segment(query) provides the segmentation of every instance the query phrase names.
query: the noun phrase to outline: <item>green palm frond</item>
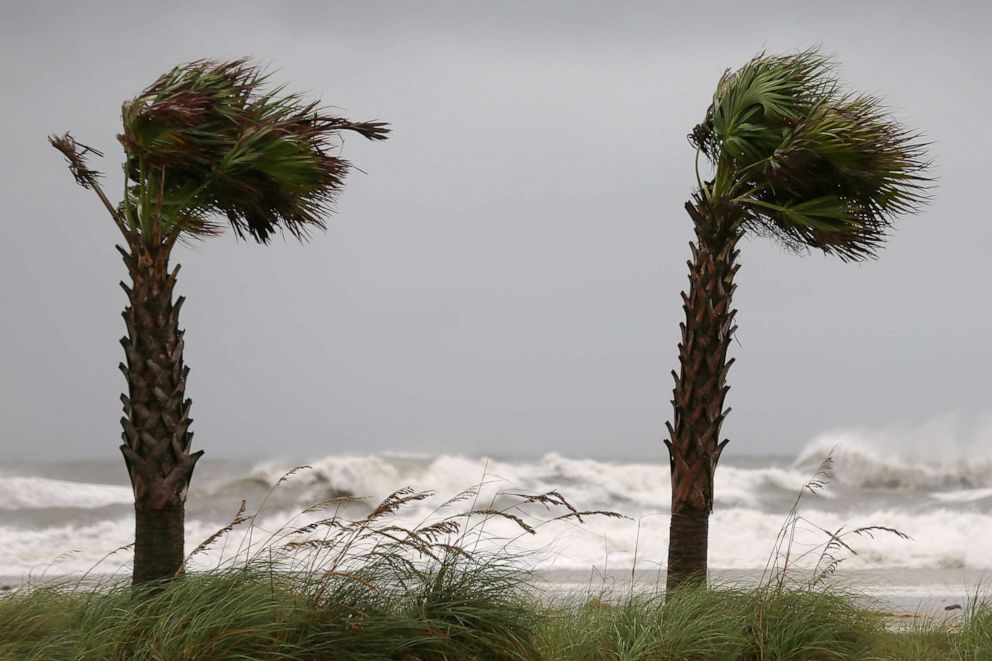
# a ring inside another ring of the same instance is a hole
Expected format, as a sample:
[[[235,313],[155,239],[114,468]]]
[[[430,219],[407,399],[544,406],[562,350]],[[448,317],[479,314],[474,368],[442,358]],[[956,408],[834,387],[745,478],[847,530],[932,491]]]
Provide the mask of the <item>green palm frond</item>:
[[[733,203],[740,208],[745,225],[771,233],[790,245],[798,244],[857,261],[874,255],[897,215],[918,210],[927,199],[930,180],[927,176],[926,142],[894,121],[878,98],[842,92],[830,60],[812,49],[792,55],[780,56],[759,55],[736,72],[726,73],[720,80],[704,121],[695,128],[689,139],[716,168],[714,180],[700,185],[709,203]]]
[[[310,228],[324,228],[324,219],[342,185],[350,163],[335,155],[341,131],[353,131],[371,140],[385,140],[390,128],[382,122],[353,122],[325,113],[316,102],[309,102],[294,94],[283,94],[283,87],[266,90],[267,76],[245,59],[224,63],[197,61],[174,68],[122,107],[123,133],[117,137],[126,150],[127,193],[124,208],[131,230],[152,241],[181,234],[202,235],[220,230],[213,218],[221,214],[241,237],[247,234],[263,244],[280,228],[297,237],[305,237]]]

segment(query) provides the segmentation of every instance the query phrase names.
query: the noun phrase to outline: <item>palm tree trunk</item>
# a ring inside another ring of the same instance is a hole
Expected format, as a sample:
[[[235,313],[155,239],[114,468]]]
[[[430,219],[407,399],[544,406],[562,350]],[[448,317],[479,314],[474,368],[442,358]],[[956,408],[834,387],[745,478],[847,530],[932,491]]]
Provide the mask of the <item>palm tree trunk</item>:
[[[713,482],[715,469],[722,451],[728,441],[719,439],[721,424],[730,410],[723,407],[727,391],[726,376],[734,359],[727,360],[727,350],[736,327],[734,321],[736,310],[732,309],[733,280],[739,267],[737,244],[741,235],[739,215],[733,208],[708,206],[698,197],[685,206],[694,223],[696,241],[690,244],[692,259],[689,263],[689,293],[682,293],[685,318],[679,350],[680,370],[675,376],[673,423],[667,424],[670,440],[665,441],[670,457],[672,492],[672,509],[667,580],[667,589],[705,584],[707,567],[708,521],[713,504]]]
[[[149,247],[136,241],[126,250],[119,248],[130,275],[131,286],[121,283],[130,301],[123,313],[128,335],[121,340],[127,361],[119,365],[128,383],[128,395],[121,395],[125,416],[121,420],[124,443],[121,447],[135,496],[135,543],[133,581],[136,585],[147,581],[170,578],[182,572],[184,557],[184,508],[189,483],[195,464],[203,452],[189,453],[192,437],[189,414],[191,401],[184,398],[188,370],[183,361],[183,333],[178,327],[178,316],[184,299],[171,300],[178,269],[167,271],[171,245]]]

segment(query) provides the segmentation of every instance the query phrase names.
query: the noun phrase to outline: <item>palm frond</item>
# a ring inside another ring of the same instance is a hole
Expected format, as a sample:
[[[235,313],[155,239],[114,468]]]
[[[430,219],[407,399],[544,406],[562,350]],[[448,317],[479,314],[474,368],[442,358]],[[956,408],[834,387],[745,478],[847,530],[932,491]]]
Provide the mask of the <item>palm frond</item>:
[[[280,228],[301,239],[313,228],[321,228],[351,164],[337,155],[341,131],[351,131],[371,140],[385,140],[390,130],[383,122],[353,122],[331,114],[296,94],[283,94],[282,86],[267,90],[268,76],[245,59],[222,63],[204,60],[175,67],[122,107],[123,132],[118,138],[127,153],[126,173],[130,182],[127,197],[137,231],[152,234],[152,225],[159,221],[167,231],[193,235],[217,232],[218,226],[210,217],[224,216],[238,235],[248,235],[264,244]]]
[[[71,173],[78,184],[85,188],[92,189],[103,175],[99,172],[90,168],[87,162],[87,155],[92,154],[98,156],[103,156],[102,152],[78,142],[69,132],[62,135],[49,135],[49,142],[54,147],[65,157]]]
[[[898,215],[916,211],[927,201],[931,180],[927,175],[926,142],[891,118],[879,98],[842,92],[831,61],[813,49],[792,55],[774,56],[760,54],[739,70],[722,76],[705,119],[692,133],[689,140],[717,167],[714,181],[703,189],[710,200],[738,204],[745,226],[775,235],[789,246],[802,245],[855,261],[873,256]]]

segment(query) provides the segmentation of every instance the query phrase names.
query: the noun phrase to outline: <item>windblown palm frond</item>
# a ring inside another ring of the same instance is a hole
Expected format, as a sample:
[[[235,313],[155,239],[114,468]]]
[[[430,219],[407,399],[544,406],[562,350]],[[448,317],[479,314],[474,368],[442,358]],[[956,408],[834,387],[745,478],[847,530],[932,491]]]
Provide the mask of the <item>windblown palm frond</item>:
[[[926,142],[891,119],[878,98],[841,92],[831,61],[812,49],[793,55],[756,57],[739,70],[722,76],[704,121],[695,128],[689,139],[717,168],[713,182],[699,182],[707,202],[736,204],[743,212],[743,226],[771,233],[791,246],[802,245],[855,261],[873,256],[898,214],[914,211],[926,201],[928,189]]]
[[[244,59],[230,62],[197,61],[174,68],[122,107],[123,133],[117,137],[126,151],[127,194],[123,208],[130,229],[152,243],[175,234],[203,235],[220,229],[210,220],[216,214],[225,215],[236,232],[266,243],[278,228],[302,239],[311,227],[323,228],[325,215],[341,187],[350,163],[334,154],[340,130],[353,131],[371,140],[384,140],[390,129],[382,122],[354,122],[324,113],[315,102],[308,102],[295,94],[281,95],[282,87],[266,90],[267,76]]]

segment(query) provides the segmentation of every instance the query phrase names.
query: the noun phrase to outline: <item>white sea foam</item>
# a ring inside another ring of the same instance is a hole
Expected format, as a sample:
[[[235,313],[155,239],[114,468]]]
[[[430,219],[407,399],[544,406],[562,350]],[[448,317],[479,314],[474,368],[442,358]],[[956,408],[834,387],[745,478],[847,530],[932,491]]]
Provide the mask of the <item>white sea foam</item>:
[[[823,492],[807,494],[795,551],[814,549],[827,538],[822,531],[880,524],[911,535],[911,541],[885,534],[847,538],[858,554],[850,566],[882,568],[964,568],[984,571],[992,560],[992,417],[948,416],[910,427],[830,432],[813,439],[794,462],[737,461],[729,454],[721,463],[716,476],[716,506],[711,520],[710,562],[715,568],[750,569],[763,567],[791,502],[829,452],[834,458],[834,479]],[[251,468],[235,479],[212,483],[208,475],[198,473],[187,525],[189,547],[224,525],[242,497],[257,498],[270,486],[277,493],[258,525],[275,530],[303,508],[337,493],[369,498],[368,507],[403,486],[438,491],[436,496],[399,513],[400,524],[419,524],[447,499],[464,489],[483,484],[478,506],[505,506],[511,499],[498,492],[561,492],[580,510],[615,510],[630,519],[591,519],[584,525],[567,522],[541,527],[537,535],[523,535],[515,543],[541,568],[575,569],[637,567],[650,570],[664,560],[668,541],[670,485],[668,464],[661,452],[655,461],[610,462],[551,453],[528,461],[459,456],[353,455],[323,457],[276,487],[293,464],[272,462]],[[69,550],[79,550],[51,570],[57,573],[88,569],[108,552],[131,541],[134,521],[119,510],[95,511],[101,507],[131,503],[131,492],[125,487],[8,474],[0,477],[0,509],[18,513],[0,521],[0,574],[20,574]],[[492,520],[486,530],[495,535],[516,536],[519,532],[510,521]],[[201,564],[220,561],[215,551],[198,559]],[[126,554],[117,554],[112,561],[125,562]]]
[[[57,508],[76,508],[91,509],[117,504],[127,504],[133,502],[133,496],[130,488],[113,485],[74,482],[36,477],[0,476],[0,510],[42,509]]]
[[[310,468],[293,476],[291,483],[306,492],[300,498],[315,500],[334,492],[379,500],[403,485],[451,494],[482,483],[501,485],[505,489],[522,489],[544,492],[558,489],[578,505],[587,508],[600,508],[606,505],[637,510],[667,508],[671,497],[669,467],[662,456],[657,462],[621,463],[567,457],[551,452],[536,460],[519,462],[444,454],[429,461],[395,462],[384,456],[333,456],[310,462]],[[721,466],[716,484],[716,501],[725,506],[757,506],[768,493],[796,493],[809,476],[800,470],[787,468],[743,468],[727,465]],[[262,465],[252,470],[250,476],[273,487],[287,472],[290,466]]]
[[[889,510],[851,514],[814,510],[805,512],[792,550],[794,558],[811,551],[804,563],[807,567],[818,558],[818,549],[828,538],[822,530],[852,530],[859,526],[886,525],[912,536],[908,541],[886,533],[845,538],[859,554],[847,561],[851,568],[953,568],[988,569],[992,564],[987,550],[992,547],[992,515],[940,509],[923,514]],[[521,534],[512,522],[494,518],[486,523],[486,534],[498,538],[515,538],[512,548],[529,555],[528,562],[540,569],[563,569],[582,570],[633,567],[650,570],[662,566],[668,543],[668,515],[647,513],[630,520],[589,518],[583,526],[565,522],[541,527],[536,535]],[[0,562],[0,575],[22,575],[28,571],[56,574],[86,571],[102,560],[107,553],[132,541],[133,520],[124,518],[80,526],[66,525],[27,530],[0,526],[0,542],[5,550]],[[711,519],[710,563],[713,568],[751,569],[764,567],[784,515],[743,508],[716,509]],[[222,526],[224,522],[187,521],[187,547],[191,547]],[[402,512],[397,523],[411,526],[421,522],[439,502],[435,501]],[[290,512],[270,513],[259,525],[261,530],[273,530],[288,521]],[[101,571],[112,571],[129,563],[129,551],[117,553],[101,565]],[[218,548],[198,558],[197,567],[211,566],[221,560]],[[243,531],[235,531],[227,548],[228,555],[238,547]]]
[[[992,488],[979,488],[977,489],[967,489],[955,491],[942,492],[938,492],[930,494],[931,498],[944,503],[963,503],[974,502],[986,499],[992,497]]]
[[[878,429],[847,429],[831,431],[815,437],[799,454],[794,466],[805,470],[813,470],[829,453],[833,455],[835,479],[843,484],[872,489],[905,489],[928,490],[972,489],[992,486],[992,412],[968,416],[960,413],[937,416],[913,425],[892,425]]]
[[[0,575],[19,577],[45,575],[77,574],[93,570],[98,573],[128,572],[132,555],[129,549],[117,551],[133,542],[134,522],[132,518],[106,519],[90,525],[64,525],[27,529],[0,526],[0,546],[5,550],[0,557]],[[220,526],[189,519],[186,525],[187,540],[198,544]]]

